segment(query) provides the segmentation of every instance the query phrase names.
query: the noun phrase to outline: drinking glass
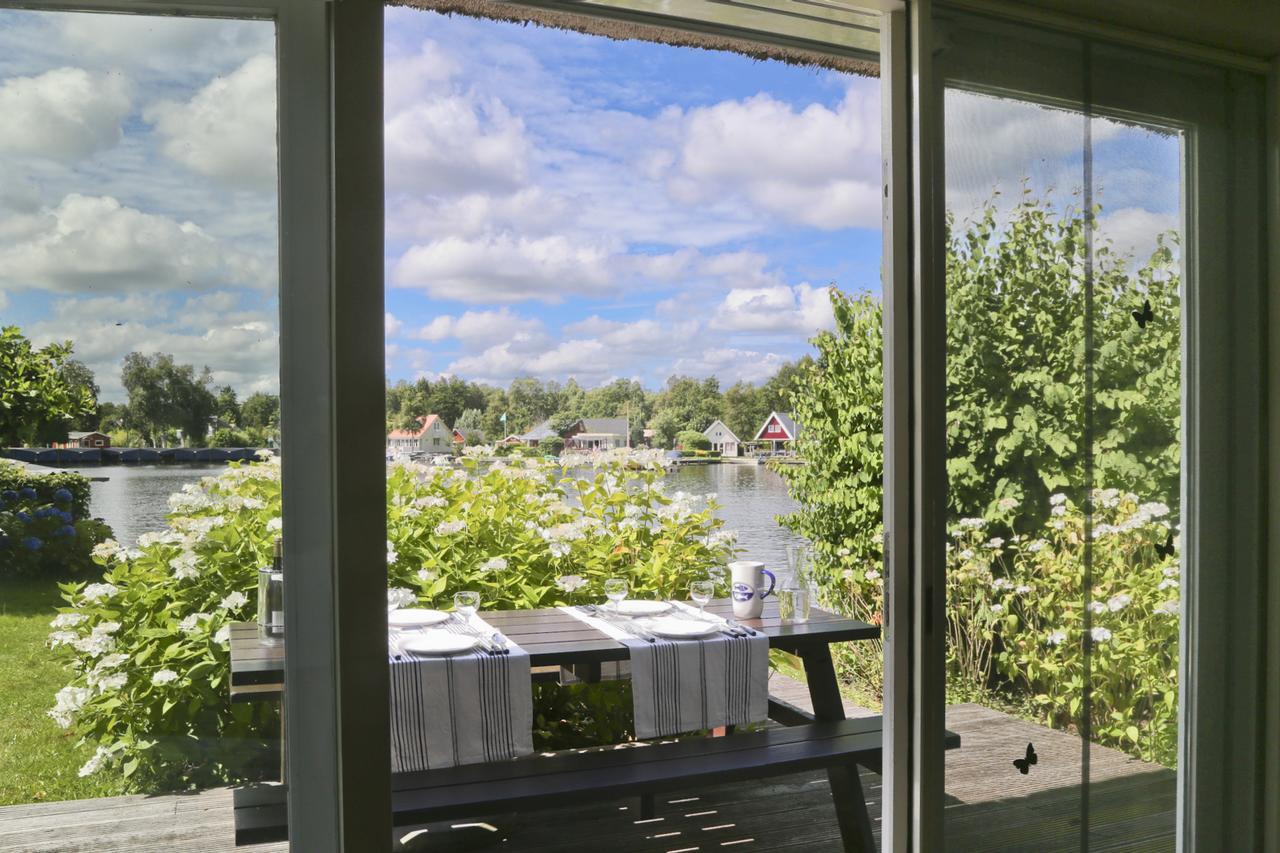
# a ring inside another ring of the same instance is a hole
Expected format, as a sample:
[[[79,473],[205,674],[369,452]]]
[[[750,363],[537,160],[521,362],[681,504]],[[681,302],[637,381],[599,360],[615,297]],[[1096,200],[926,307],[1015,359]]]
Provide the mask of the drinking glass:
[[[778,598],[779,616],[783,621],[798,622],[806,622],[810,614],[810,597],[809,590],[804,587],[793,587],[780,590],[777,594]]]
[[[472,591],[461,591],[454,594],[454,605],[455,611],[459,613],[470,623],[471,619],[477,611],[480,603],[480,596],[478,592]]]
[[[606,596],[609,600],[613,602],[615,613],[620,613],[620,604],[628,596],[628,583],[626,579],[620,578],[610,578],[605,581],[604,588]]]
[[[699,605],[699,616],[702,616],[705,606],[711,599],[714,593],[714,585],[712,581],[708,580],[698,580],[690,583],[690,589],[691,599]]]

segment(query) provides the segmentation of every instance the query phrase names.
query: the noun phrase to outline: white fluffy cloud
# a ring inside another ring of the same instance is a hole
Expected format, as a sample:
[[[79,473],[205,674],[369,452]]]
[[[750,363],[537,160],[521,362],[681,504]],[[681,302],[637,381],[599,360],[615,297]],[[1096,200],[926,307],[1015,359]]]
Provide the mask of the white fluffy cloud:
[[[162,149],[167,156],[199,173],[216,179],[233,187],[274,190],[276,182],[276,66],[272,55],[260,55],[250,59],[231,74],[215,78],[187,102],[166,101],[154,105],[145,112],[145,118],[152,123],[163,140]]]
[[[735,288],[729,291],[713,314],[711,328],[734,332],[775,333],[792,333],[807,337],[820,330],[832,328],[833,317],[827,289],[802,284],[792,287],[784,285],[761,288]]]
[[[834,109],[817,103],[801,109],[763,93],[741,101],[726,101],[684,113],[668,112],[666,121],[675,121],[680,142],[674,156],[665,159],[660,153],[648,164],[654,173],[669,171],[669,189],[678,201],[703,204],[727,195],[741,195],[754,204],[788,222],[829,230],[853,227],[877,228],[880,218],[880,109],[875,81],[851,83],[843,100]]]
[[[474,239],[450,237],[409,249],[394,266],[392,280],[397,286],[423,289],[434,298],[496,303],[535,300],[558,303],[567,294],[606,294],[614,288],[609,269],[610,252],[601,246],[575,242],[563,236],[530,239],[503,234]]]
[[[1113,251],[1117,254],[1131,257],[1134,262],[1140,265],[1146,262],[1157,246],[1157,237],[1171,230],[1180,231],[1179,218],[1173,214],[1154,213],[1143,208],[1126,208],[1101,216],[1098,221],[1098,231],[1101,238],[1111,242]]]
[[[385,128],[386,177],[388,194],[407,192],[428,193],[454,193],[481,190],[509,190],[517,188],[526,180],[530,144],[525,135],[524,123],[496,98],[462,94],[437,96],[411,104],[387,118]]]
[[[698,377],[715,376],[720,380],[722,387],[740,381],[759,383],[774,375],[789,359],[781,354],[725,347],[719,348],[711,347],[695,356],[678,359],[673,366],[673,373]]]
[[[403,328],[403,323],[396,316],[389,312],[384,312],[384,335],[387,339],[399,336]]]
[[[67,162],[72,162],[117,144],[122,137],[121,125],[131,109],[129,85],[119,73],[92,73],[80,68],[62,67],[31,77],[11,77],[0,82],[0,152],[35,156]]]
[[[543,324],[536,319],[520,317],[506,308],[495,311],[467,311],[459,316],[439,315],[418,330],[408,333],[411,338],[436,342],[455,338],[468,346],[485,346],[503,341],[522,340],[526,341],[543,333]]]
[[[12,241],[0,247],[0,284],[11,289],[36,288],[60,291],[118,291],[142,289],[200,289],[232,285],[262,286],[274,278],[260,260],[221,245],[196,225],[126,207],[112,197],[66,196],[57,207],[36,215],[11,220]]]
[[[205,75],[230,70],[255,55],[274,52],[275,26],[271,21],[234,20],[152,15],[94,14],[54,12],[40,17],[48,26],[33,31],[33,35],[55,45],[61,50],[97,64],[155,73],[170,82],[178,75]]]

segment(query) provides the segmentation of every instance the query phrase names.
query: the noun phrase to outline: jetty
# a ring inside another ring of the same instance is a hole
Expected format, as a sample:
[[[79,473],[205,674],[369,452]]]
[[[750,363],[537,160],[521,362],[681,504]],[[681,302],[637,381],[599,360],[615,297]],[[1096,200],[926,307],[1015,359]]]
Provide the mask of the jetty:
[[[253,461],[261,451],[256,448],[135,448],[23,447],[0,449],[0,456],[29,465],[56,467],[76,467],[90,465],[104,465],[222,463],[234,461]]]

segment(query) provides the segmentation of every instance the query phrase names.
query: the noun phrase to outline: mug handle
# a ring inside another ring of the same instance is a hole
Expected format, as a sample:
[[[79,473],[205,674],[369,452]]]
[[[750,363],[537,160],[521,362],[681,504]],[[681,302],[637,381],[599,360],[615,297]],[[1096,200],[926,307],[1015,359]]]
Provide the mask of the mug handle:
[[[766,569],[762,569],[763,574],[768,575],[770,583],[768,590],[761,594],[761,601],[773,593],[776,585],[776,577],[772,572]]]

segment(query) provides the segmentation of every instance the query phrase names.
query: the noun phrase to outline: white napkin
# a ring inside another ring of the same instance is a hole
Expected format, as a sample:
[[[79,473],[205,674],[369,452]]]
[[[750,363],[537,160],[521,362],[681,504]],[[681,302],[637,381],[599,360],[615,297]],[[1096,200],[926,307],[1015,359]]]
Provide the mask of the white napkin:
[[[636,736],[642,740],[729,725],[740,725],[765,721],[768,711],[768,638],[761,632],[740,639],[717,632],[698,639],[678,640],[658,637],[652,644],[629,633],[615,621],[598,618],[568,606],[560,609],[629,647]],[[698,618],[690,608],[677,602],[678,610],[667,614]],[[643,628],[650,622],[643,617],[631,620]],[[702,618],[728,624],[712,614],[705,614]]]
[[[401,652],[397,641],[413,636],[411,632],[393,632],[389,639],[392,772],[413,771],[505,760],[532,753],[532,705],[529,655],[508,640],[506,655],[490,655],[480,649],[455,655],[419,656]],[[491,637],[495,630],[476,615],[468,623],[484,637]],[[430,629],[465,633],[461,626],[448,624]]]

